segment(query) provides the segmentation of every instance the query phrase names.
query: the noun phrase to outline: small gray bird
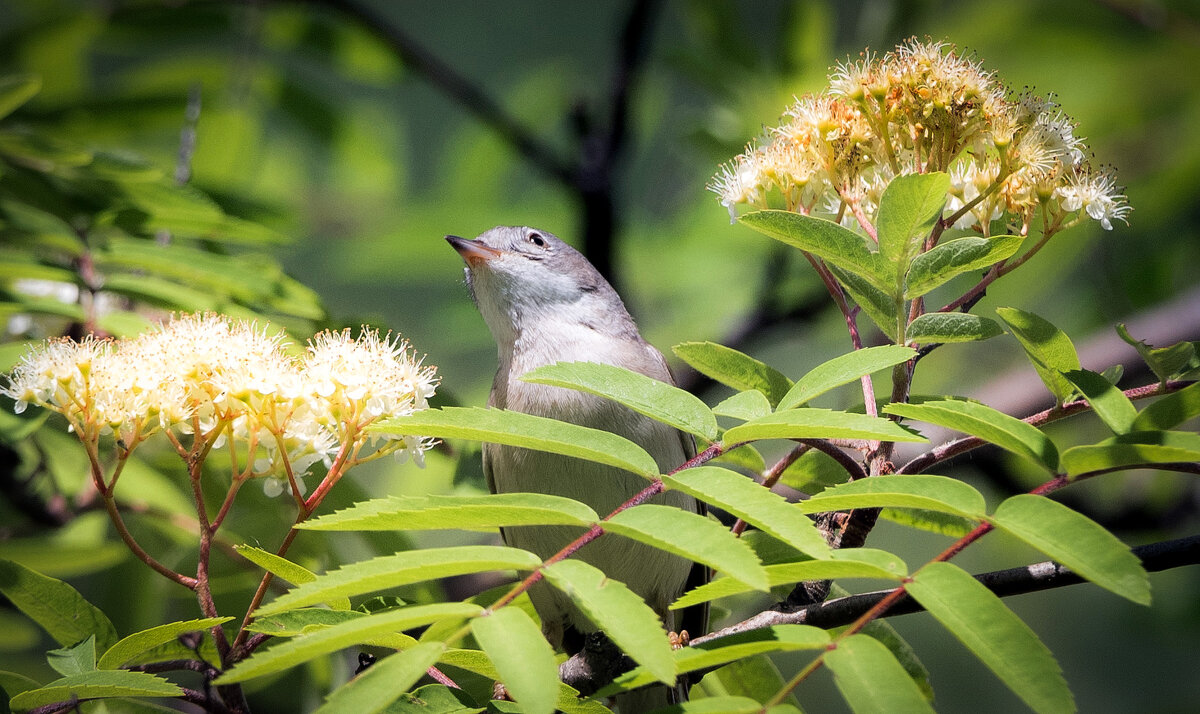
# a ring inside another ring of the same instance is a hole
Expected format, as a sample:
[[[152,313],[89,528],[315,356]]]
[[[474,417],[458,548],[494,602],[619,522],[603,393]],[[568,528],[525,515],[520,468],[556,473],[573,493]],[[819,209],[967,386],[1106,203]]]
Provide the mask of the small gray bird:
[[[527,227],[500,227],[487,231],[474,240],[445,236],[466,262],[466,279],[470,292],[498,346],[499,365],[488,402],[489,406],[553,418],[622,435],[646,449],[664,472],[682,464],[696,452],[691,437],[604,398],[569,389],[523,382],[518,378],[534,368],[559,362],[587,361],[618,365],[668,383],[674,383],[662,354],[643,339],[618,294],[581,253],[548,232]],[[564,496],[586,503],[603,516],[648,485],[643,478],[620,469],[573,458],[509,446],[483,444],[483,468],[490,490],[497,493],[532,492]],[[707,571],[685,559],[608,533],[582,548],[576,556],[630,587],[661,616],[669,631],[689,629],[692,635],[703,635],[705,612],[692,613],[694,621],[677,623],[668,607],[688,586],[702,583]],[[548,640],[572,654],[581,647],[584,635],[597,629],[564,595],[542,582],[529,591]],[[508,544],[548,558],[581,534],[579,527],[531,526],[504,529],[503,538]],[[673,490],[651,501],[701,513],[701,505],[690,496]],[[636,703],[619,702],[623,711],[635,713],[652,702]]]

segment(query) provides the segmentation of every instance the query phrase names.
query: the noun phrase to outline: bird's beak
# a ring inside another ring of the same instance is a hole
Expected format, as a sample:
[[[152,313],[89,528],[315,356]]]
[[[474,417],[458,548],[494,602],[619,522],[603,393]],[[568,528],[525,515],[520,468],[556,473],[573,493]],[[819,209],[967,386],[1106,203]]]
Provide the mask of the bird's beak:
[[[446,235],[445,239],[460,255],[468,265],[472,267],[487,262],[500,256],[502,251],[483,244],[478,241],[451,235]]]

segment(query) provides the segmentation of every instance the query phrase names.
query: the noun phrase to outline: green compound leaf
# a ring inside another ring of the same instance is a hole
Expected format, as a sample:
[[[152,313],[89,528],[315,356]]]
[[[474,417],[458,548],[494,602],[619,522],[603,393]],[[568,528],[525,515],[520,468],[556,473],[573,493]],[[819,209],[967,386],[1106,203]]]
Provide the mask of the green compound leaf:
[[[99,669],[116,669],[144,653],[160,645],[177,640],[180,635],[187,632],[205,631],[212,627],[220,625],[233,619],[232,617],[218,617],[176,622],[153,627],[130,635],[122,639],[111,647],[101,656],[97,665]]]
[[[256,547],[245,545],[238,545],[233,548],[245,558],[275,576],[291,584],[300,585],[314,581],[318,577],[315,573],[284,558]],[[333,610],[349,610],[351,606],[348,598],[338,598],[325,603]]]
[[[1037,428],[1016,418],[977,402],[955,399],[946,399],[915,404],[892,403],[885,406],[884,412],[960,431],[981,438],[1006,450],[1029,459],[1053,473],[1058,469],[1059,455],[1053,442]]]
[[[475,639],[493,662],[506,689],[527,714],[553,714],[557,697],[559,678],[555,654],[536,623],[519,608],[506,607],[473,619],[471,625]]]
[[[456,575],[493,570],[531,570],[542,563],[534,554],[515,548],[482,545],[435,548],[397,553],[350,564],[322,575],[312,582],[301,585],[258,609],[254,616],[264,616],[325,602],[337,598],[353,596],[384,589]]]
[[[921,568],[906,587],[908,593],[970,650],[1034,711],[1049,713],[1069,712],[1076,710],[1073,697],[1052,654],[1029,627],[1007,608],[999,598],[965,571],[949,563],[935,562]]]
[[[899,317],[897,302],[890,293],[876,286],[866,278],[855,272],[830,264],[828,268],[866,315],[871,319],[884,335],[894,342],[898,341],[897,324]]]
[[[881,253],[890,262],[894,281],[889,292],[897,295],[903,293],[905,276],[914,257],[919,253],[935,222],[940,218],[948,196],[950,182],[949,175],[939,171],[926,174],[914,174],[899,176],[892,180],[885,189],[880,199],[877,215],[877,236]]]
[[[669,506],[642,504],[622,511],[603,523],[605,531],[622,535],[637,541],[712,567],[756,589],[765,591],[768,586],[765,571],[751,548],[718,523],[702,516]]]
[[[812,560],[777,564],[764,566],[770,587],[812,580],[850,579],[855,578],[880,579],[896,582],[900,582],[907,573],[906,565],[893,554],[879,550],[862,548],[834,551],[832,560]],[[752,591],[753,589],[732,578],[724,577],[715,579],[684,594],[669,606],[673,611],[697,604]]]
[[[121,670],[97,670],[60,678],[40,688],[26,691],[13,697],[9,703],[14,710],[26,710],[72,699],[127,697],[175,697],[184,693],[178,686],[160,677],[146,673]]]
[[[1022,346],[1038,374],[1060,404],[1074,393],[1074,387],[1061,373],[1080,369],[1080,362],[1075,349],[1068,336],[1052,324],[1037,315],[1012,308],[997,308],[996,312]]]
[[[620,582],[608,579],[602,571],[579,560],[567,559],[548,566],[542,570],[545,580],[570,598],[575,605],[626,654],[649,671],[655,680],[667,684],[674,683],[676,673],[672,649],[660,619],[644,601]]]
[[[675,650],[674,655],[677,670],[680,674],[713,668],[754,655],[768,653],[820,649],[830,644],[830,636],[825,630],[805,625],[775,625],[731,635]],[[656,679],[643,667],[638,667],[620,676],[599,692],[596,696],[609,696],[653,683]]]
[[[61,646],[70,646],[95,634],[97,649],[106,650],[118,640],[117,633],[109,618],[100,610],[85,600],[79,592],[65,582],[44,576],[12,561],[0,560],[0,592],[18,609],[44,629]]]
[[[375,499],[299,524],[297,528],[328,531],[355,531],[452,529],[490,532],[502,527],[533,525],[567,525],[590,526],[601,519],[589,506],[568,498],[544,494],[526,493],[432,496],[394,496]]]
[[[852,710],[860,714],[873,714],[877,712],[909,712],[916,713],[933,712],[922,691],[888,648],[869,635],[854,634],[837,643],[837,647],[826,654],[825,663],[834,674],[835,683]]]
[[[1148,605],[1151,599],[1149,579],[1139,560],[1124,543],[1093,520],[1059,503],[1039,495],[1021,494],[1010,498],[1001,503],[989,520],[998,528],[1020,539],[1095,584],[1139,604]]]
[[[668,488],[682,491],[723,509],[815,558],[828,557],[829,549],[825,540],[811,520],[785,499],[744,476],[726,469],[710,466],[701,466],[679,472],[673,476],[664,476],[664,482]]]
[[[1196,382],[1178,391],[1159,398],[1144,408],[1137,416],[1131,426],[1131,431],[1148,431],[1172,428],[1200,415],[1200,382]]]
[[[911,322],[906,331],[906,339],[911,344],[942,344],[981,341],[1003,334],[1002,328],[993,320],[975,315],[955,312],[953,313],[928,313],[921,315]]]
[[[893,283],[885,268],[885,261],[881,255],[872,251],[867,239],[833,221],[780,210],[765,210],[743,214],[739,219],[740,222],[770,237],[817,256],[829,263],[861,276],[882,291],[891,294]]]
[[[1120,434],[1129,432],[1137,416],[1137,409],[1124,393],[1100,374],[1086,370],[1072,370],[1063,374],[1084,396],[1099,418],[1115,433]]]
[[[371,428],[372,431],[405,436],[426,436],[442,438],[461,438],[527,448],[580,458],[627,470],[649,478],[657,478],[658,466],[647,452],[632,441],[608,432],[517,412],[498,409],[447,407],[420,411],[410,415],[388,419]]]
[[[445,650],[445,644],[438,642],[419,643],[410,648],[386,657],[376,662],[362,673],[333,692],[313,714],[341,714],[347,712],[358,714],[375,714],[388,709],[389,705],[412,687],[438,659]]]
[[[391,610],[358,618],[292,638],[255,651],[250,657],[238,663],[215,680],[218,685],[232,684],[288,669],[317,657],[416,627],[447,619],[469,618],[483,611],[481,607],[468,603],[438,603]]]
[[[891,475],[861,479],[829,488],[799,504],[804,512],[813,513],[860,508],[883,507],[913,508],[947,513],[977,520],[986,518],[986,506],[983,496],[968,484],[948,477],[933,475]]]
[[[1019,249],[1024,239],[1019,236],[1004,235],[992,238],[966,237],[945,242],[914,258],[908,272],[904,297],[909,300],[923,295],[962,273],[986,268],[1011,256]]]
[[[916,356],[916,351],[907,347],[895,345],[885,345],[857,350],[830,360],[814,368],[798,380],[779,403],[778,410],[791,409],[802,405],[812,399],[836,387],[856,381],[864,376],[909,360]]]
[[[1062,468],[1073,478],[1086,473],[1116,469],[1124,467],[1135,467],[1145,464],[1156,464],[1200,461],[1200,435],[1192,432],[1164,431],[1148,431],[1125,434],[1108,439],[1097,444],[1074,447],[1065,451],[1062,457]]]
[[[574,389],[611,399],[645,416],[711,441],[717,437],[718,429],[716,419],[712,412],[701,400],[690,393],[675,386],[627,369],[611,365],[586,362],[559,363],[531,370],[521,377],[522,381]]]
[[[685,342],[671,348],[675,355],[702,374],[720,383],[739,391],[756,390],[766,396],[773,407],[792,386],[791,380],[777,370],[762,362],[734,349],[711,342]]]
[[[753,441],[763,439],[835,438],[846,439],[876,439],[884,441],[909,442],[926,442],[925,438],[910,431],[889,420],[860,414],[815,408],[797,408],[770,414],[731,428],[724,433],[723,442],[728,445],[744,441]]]

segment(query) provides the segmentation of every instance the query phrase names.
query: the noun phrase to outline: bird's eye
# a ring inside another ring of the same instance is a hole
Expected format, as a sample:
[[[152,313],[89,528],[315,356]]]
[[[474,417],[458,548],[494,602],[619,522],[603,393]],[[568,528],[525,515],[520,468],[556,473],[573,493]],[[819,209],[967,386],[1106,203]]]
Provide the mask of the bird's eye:
[[[538,233],[534,232],[527,235],[527,240],[532,244],[540,248],[545,247],[546,243],[545,239]]]

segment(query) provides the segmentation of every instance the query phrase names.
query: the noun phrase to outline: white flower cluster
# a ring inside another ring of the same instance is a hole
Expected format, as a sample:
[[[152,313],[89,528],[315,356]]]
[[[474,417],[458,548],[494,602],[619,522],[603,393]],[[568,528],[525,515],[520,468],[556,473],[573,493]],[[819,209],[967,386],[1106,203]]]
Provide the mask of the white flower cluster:
[[[53,339],[32,348],[13,371],[1,393],[15,400],[18,414],[32,404],[62,413],[83,441],[93,440],[110,431],[129,450],[160,429],[212,440],[217,448],[230,438],[253,454],[255,475],[274,476],[263,483],[269,494],[282,492],[289,468],[297,479],[318,460],[329,464],[340,450],[360,448],[368,437],[363,429],[377,419],[408,414],[427,406],[436,386],[435,370],[412,356],[405,341],[366,329],[356,338],[348,331],[318,333],[302,357],[292,356],[282,338],[246,322],[212,314],[179,317],[152,332],[121,341]],[[430,440],[395,437],[379,448],[417,459],[433,444]]]
[[[988,234],[990,221],[1008,216],[1027,228],[1039,206],[1057,220],[1076,214],[1093,218],[1109,230],[1114,220],[1125,220],[1131,208],[1110,175],[1087,166],[1084,141],[1075,135],[1075,124],[1051,101],[1028,94],[1010,97],[1008,90],[976,61],[958,56],[947,43],[908,41],[883,56],[865,54],[860,61],[839,64],[829,76],[829,87],[821,94],[799,97],[761,145],[752,145],[720,170],[709,186],[734,219],[738,203],[760,208],[774,207],[802,213],[826,212],[851,225],[855,211],[872,221],[882,190],[898,175],[944,171],[953,179],[947,216],[971,204],[955,225]]]

